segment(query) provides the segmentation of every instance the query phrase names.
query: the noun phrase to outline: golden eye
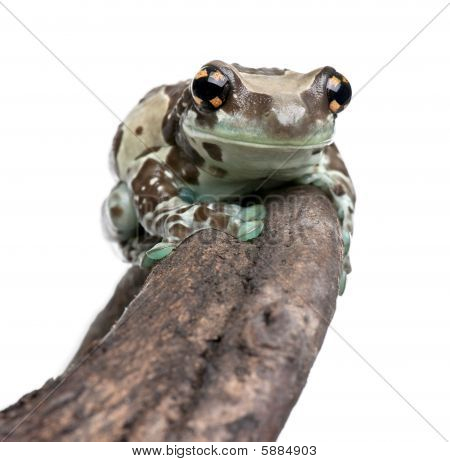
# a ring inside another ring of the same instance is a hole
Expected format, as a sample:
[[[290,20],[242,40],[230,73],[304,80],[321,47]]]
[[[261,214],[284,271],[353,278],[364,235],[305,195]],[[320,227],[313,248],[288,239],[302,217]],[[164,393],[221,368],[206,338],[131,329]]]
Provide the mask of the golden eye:
[[[230,83],[228,78],[218,67],[211,65],[206,65],[199,70],[192,81],[191,88],[194,102],[199,109],[207,111],[213,111],[219,109],[225,102],[230,89]]]
[[[327,85],[327,95],[329,104],[329,108],[331,112],[335,113],[341,112],[350,102],[352,94],[352,90],[349,81],[341,74],[335,71],[332,76],[328,78]]]

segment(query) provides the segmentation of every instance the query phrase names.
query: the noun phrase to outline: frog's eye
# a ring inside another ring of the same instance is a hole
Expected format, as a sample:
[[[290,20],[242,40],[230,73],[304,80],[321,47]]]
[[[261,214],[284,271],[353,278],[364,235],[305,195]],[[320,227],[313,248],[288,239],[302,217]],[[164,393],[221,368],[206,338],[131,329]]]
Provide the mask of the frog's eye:
[[[327,85],[327,95],[329,103],[329,108],[331,112],[336,113],[340,112],[349,104],[351,99],[352,93],[351,87],[349,81],[341,74],[335,71],[332,76],[328,78]]]
[[[192,81],[191,89],[194,101],[197,107],[200,109],[208,111],[213,111],[218,109],[225,103],[230,87],[230,83],[228,77],[221,72],[223,71],[212,65],[206,65],[199,70]]]

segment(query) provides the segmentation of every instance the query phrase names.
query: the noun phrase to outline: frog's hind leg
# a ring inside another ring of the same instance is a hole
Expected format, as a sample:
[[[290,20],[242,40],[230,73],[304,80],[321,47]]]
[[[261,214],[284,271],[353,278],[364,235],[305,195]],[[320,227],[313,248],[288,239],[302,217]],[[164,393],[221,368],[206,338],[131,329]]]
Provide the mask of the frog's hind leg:
[[[188,200],[185,193],[186,185],[183,178],[183,172],[190,171],[190,176],[195,167],[183,158],[182,168],[176,172],[163,161],[172,148],[161,148],[158,152],[152,153],[137,160],[129,171],[128,186],[132,192],[140,223],[148,234],[161,237],[161,242],[141,254],[140,262],[143,267],[149,267],[156,261],[169,255],[184,239],[197,232],[204,229],[217,229],[228,233],[242,240],[248,240],[258,236],[263,228],[264,209],[258,205],[242,209],[239,205],[216,202],[193,202]]]
[[[126,260],[133,261],[136,256],[136,248],[140,239],[140,227],[137,215],[135,209],[131,191],[128,188],[125,182],[121,181],[116,184],[103,204],[102,209],[102,221],[104,233],[108,239],[118,244],[123,255]]]
[[[331,200],[336,210],[340,222],[344,246],[344,259],[339,284],[339,292],[341,296],[345,289],[347,274],[351,273],[351,267],[349,255],[349,251],[351,239],[353,232],[353,216],[356,198],[353,184],[346,167],[335,145],[333,144],[324,149],[320,162],[316,165],[307,167],[301,171],[297,182],[303,184],[312,184],[323,190]]]

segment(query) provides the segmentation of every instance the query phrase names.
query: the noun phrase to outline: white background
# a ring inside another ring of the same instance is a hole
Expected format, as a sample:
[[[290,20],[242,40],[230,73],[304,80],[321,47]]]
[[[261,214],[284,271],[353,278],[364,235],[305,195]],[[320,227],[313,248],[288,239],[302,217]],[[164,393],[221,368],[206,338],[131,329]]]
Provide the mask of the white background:
[[[280,437],[279,443],[316,444],[323,454],[334,455],[333,460],[389,460],[392,453],[413,460],[442,460],[449,445],[384,382],[354,350],[358,352],[446,437],[450,438],[449,235],[449,150],[448,143],[450,98],[449,35],[450,7],[362,90],[338,119],[336,141],[352,174],[358,195],[352,256],[353,269],[344,297],[338,299],[338,308],[329,333],[304,391]],[[113,184],[106,157],[118,121],[0,5],[0,119],[1,149],[0,188],[0,305],[1,321],[0,354],[1,370],[0,407],[8,405],[63,370],[96,313],[102,308],[125,269],[101,234],[99,206]],[[249,66],[287,67],[302,72],[330,64],[349,78],[355,92],[446,4],[434,1],[417,3],[260,1],[143,2],[135,1],[9,1],[4,3],[121,118],[151,87],[191,77],[206,61],[216,58]]]

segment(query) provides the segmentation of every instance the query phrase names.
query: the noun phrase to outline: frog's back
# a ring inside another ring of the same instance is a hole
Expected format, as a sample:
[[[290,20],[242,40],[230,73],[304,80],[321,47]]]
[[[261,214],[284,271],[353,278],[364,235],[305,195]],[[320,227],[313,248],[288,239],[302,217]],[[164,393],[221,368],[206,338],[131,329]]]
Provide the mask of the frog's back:
[[[163,126],[167,123],[167,119],[189,82],[185,81],[172,85],[163,85],[150,90],[131,111],[119,126],[114,137],[111,150],[111,162],[113,169],[122,180],[128,168],[134,159],[147,152],[151,152],[159,147],[166,146],[170,144],[167,134],[163,134]]]

